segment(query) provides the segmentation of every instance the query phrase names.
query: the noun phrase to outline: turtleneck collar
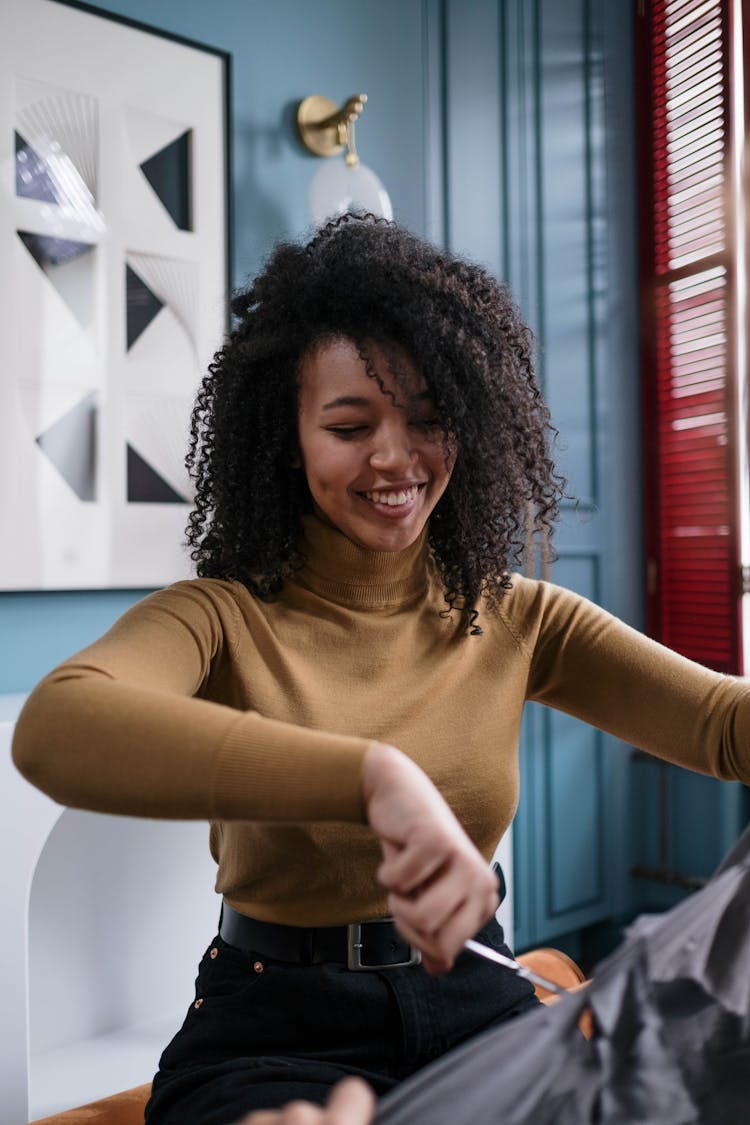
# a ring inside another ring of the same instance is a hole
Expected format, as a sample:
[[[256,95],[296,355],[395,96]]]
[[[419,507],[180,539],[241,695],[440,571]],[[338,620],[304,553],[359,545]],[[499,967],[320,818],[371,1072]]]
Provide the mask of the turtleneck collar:
[[[426,528],[412,545],[399,552],[378,552],[358,546],[337,529],[314,515],[303,516],[303,549],[308,561],[294,577],[294,581],[331,601],[362,608],[369,606],[396,606],[411,601],[423,592],[428,585],[429,555]]]

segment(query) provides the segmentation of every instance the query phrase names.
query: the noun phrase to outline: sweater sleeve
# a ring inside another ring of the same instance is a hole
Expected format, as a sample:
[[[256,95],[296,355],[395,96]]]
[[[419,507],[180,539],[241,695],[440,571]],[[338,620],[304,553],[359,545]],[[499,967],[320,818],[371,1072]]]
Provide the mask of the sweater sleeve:
[[[57,667],[31,693],[15,726],[13,761],[27,779],[59,803],[95,811],[138,816],[189,819],[231,819],[286,822],[314,820],[365,821],[360,773],[368,741],[296,726],[201,698],[223,647],[234,643],[238,612],[228,583],[200,581],[181,583],[152,595],[129,610],[100,640]]]
[[[558,708],[663,759],[701,773],[750,784],[750,683],[705,669],[639,633],[581,596],[553,585],[518,578],[508,599],[508,625],[526,650],[530,663],[528,698]]]

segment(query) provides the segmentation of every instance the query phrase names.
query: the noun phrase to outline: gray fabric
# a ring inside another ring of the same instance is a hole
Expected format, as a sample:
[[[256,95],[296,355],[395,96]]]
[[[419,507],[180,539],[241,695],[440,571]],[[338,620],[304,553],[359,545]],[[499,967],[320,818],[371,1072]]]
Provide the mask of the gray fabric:
[[[381,1100],[376,1117],[377,1125],[574,1125],[646,1122],[662,1125],[731,1125],[750,1120],[750,827],[706,887],[663,915],[640,917],[629,930],[621,948],[597,968],[589,987],[480,1036],[415,1075]],[[592,1012],[595,1034],[586,1042],[577,1030],[578,1017],[586,1008]]]

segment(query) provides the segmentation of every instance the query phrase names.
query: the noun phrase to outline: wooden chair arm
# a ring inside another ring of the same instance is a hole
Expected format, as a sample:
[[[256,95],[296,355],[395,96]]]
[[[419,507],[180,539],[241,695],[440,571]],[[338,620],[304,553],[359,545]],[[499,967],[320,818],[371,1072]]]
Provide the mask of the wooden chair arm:
[[[123,1091],[97,1101],[31,1122],[28,1125],[143,1125],[145,1107],[151,1092],[151,1082]]]
[[[519,962],[548,980],[570,991],[575,991],[586,987],[587,981],[584,973],[574,960],[562,951],[553,948],[541,947],[517,956]],[[591,1012],[587,1010],[582,1013],[579,1023],[579,1028],[587,1039],[593,1035],[593,1025]],[[538,998],[545,1004],[553,1003],[559,999],[560,995],[549,991],[541,986],[536,986],[535,991]]]

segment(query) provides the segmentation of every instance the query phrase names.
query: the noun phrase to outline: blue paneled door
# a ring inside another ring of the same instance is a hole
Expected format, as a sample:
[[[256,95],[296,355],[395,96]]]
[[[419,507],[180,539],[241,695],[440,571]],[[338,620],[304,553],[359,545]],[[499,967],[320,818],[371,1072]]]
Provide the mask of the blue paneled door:
[[[536,562],[536,573],[579,592],[629,620],[637,619],[640,534],[632,525],[637,483],[638,434],[635,338],[622,347],[622,325],[634,322],[635,286],[632,256],[611,253],[624,236],[635,244],[632,210],[620,206],[627,189],[615,167],[628,157],[611,142],[631,120],[630,69],[625,65],[632,5],[623,0],[470,0],[451,0],[434,10],[442,15],[444,86],[442,153],[445,190],[443,236],[451,248],[479,259],[508,283],[538,339],[537,367],[559,434],[558,464],[578,502],[567,504],[556,542],[559,558],[549,569]],[[514,829],[515,866],[516,948],[539,943],[621,912],[628,892],[627,802],[628,750],[587,725],[539,706],[527,707],[521,746],[522,795]]]

